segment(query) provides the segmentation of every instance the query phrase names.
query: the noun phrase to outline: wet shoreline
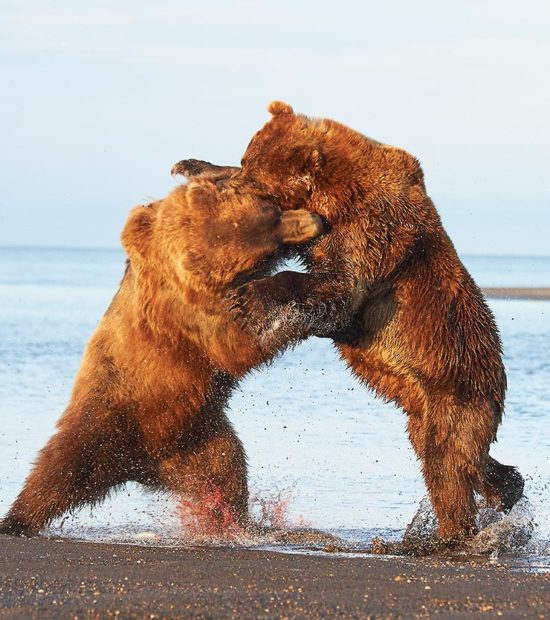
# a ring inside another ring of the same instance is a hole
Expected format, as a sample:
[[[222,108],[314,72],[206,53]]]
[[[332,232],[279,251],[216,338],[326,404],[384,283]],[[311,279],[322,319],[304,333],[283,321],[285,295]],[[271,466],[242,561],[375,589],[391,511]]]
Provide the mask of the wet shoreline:
[[[462,617],[466,614],[486,612],[503,617],[543,617],[550,607],[550,574],[534,574],[512,570],[507,565],[486,559],[477,560],[379,557],[353,557],[322,555],[289,554],[241,548],[165,548],[64,541],[44,538],[22,539],[0,536],[0,618],[55,618],[66,617],[89,618],[274,618],[373,617],[406,618],[442,613],[447,617]]]

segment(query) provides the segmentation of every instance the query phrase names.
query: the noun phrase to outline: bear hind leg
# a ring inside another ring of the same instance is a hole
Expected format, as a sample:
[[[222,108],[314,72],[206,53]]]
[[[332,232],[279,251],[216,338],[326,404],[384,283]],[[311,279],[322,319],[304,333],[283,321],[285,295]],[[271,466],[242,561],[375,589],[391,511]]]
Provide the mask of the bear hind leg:
[[[0,523],[0,533],[15,535],[36,535],[56,518],[86,503],[94,504],[102,500],[112,488],[126,481],[119,463],[125,459],[111,433],[102,433],[100,429],[87,427],[82,423],[60,429],[40,452],[36,463],[27,479],[23,488],[5,517]]]
[[[249,525],[247,471],[246,456],[241,442],[228,422],[193,446],[187,442],[183,448],[160,462],[158,476],[160,485],[179,496],[190,496],[194,504],[200,508],[199,512],[208,520],[215,530],[222,533],[230,526],[235,525],[239,528],[245,528]]]
[[[474,492],[482,488],[486,477],[489,447],[494,439],[496,425],[493,409],[489,404],[458,403],[451,397],[436,399],[430,399],[424,415],[413,424],[409,424],[409,434],[414,447],[422,462],[424,476],[438,523],[438,534],[441,540],[451,543],[461,541],[476,534],[476,509]]]

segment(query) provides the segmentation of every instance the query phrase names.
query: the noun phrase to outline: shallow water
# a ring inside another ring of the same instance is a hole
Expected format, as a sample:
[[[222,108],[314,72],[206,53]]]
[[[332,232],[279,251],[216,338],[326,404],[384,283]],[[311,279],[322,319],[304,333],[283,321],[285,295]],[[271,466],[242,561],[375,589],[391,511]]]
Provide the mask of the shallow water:
[[[250,466],[250,486],[257,499],[254,508],[258,515],[262,504],[279,513],[285,528],[305,525],[334,533],[364,549],[373,537],[397,538],[413,516],[425,490],[416,461],[406,439],[404,414],[375,398],[349,374],[328,341],[313,338],[260,371],[251,374],[231,399],[230,417],[246,447]],[[46,442],[67,400],[84,345],[116,290],[123,271],[124,257],[120,251],[78,250],[0,249],[0,396],[2,419],[0,434],[0,514],[4,513],[20,488],[38,449]],[[490,301],[503,337],[509,384],[505,419],[492,452],[501,462],[517,465],[527,478],[526,491],[537,526],[534,540],[518,557],[519,565],[536,564],[541,571],[550,567],[550,439],[550,301]],[[171,544],[181,539],[181,528],[175,515],[173,499],[145,494],[137,485],[129,485],[94,511],[86,509],[53,528],[53,533],[94,540],[129,541],[141,544]],[[481,286],[550,286],[550,258],[465,257],[465,262]],[[262,545],[277,544],[268,536],[251,542]],[[279,501],[288,507],[283,517]],[[295,546],[286,543],[283,548],[291,551]]]

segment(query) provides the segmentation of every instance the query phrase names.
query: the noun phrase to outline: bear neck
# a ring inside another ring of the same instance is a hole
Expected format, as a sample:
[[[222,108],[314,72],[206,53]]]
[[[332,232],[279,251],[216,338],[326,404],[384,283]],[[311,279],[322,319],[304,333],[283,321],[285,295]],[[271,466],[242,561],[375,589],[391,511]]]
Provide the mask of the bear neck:
[[[189,325],[191,313],[184,300],[166,283],[158,280],[157,275],[135,270],[131,264],[124,278],[119,291],[113,303],[114,310],[126,317],[126,328],[130,333],[126,336],[141,341],[142,346],[152,348],[176,360],[184,354],[188,358],[193,348],[192,356],[202,356],[201,348],[195,344],[190,336],[193,327]]]
[[[224,291],[221,287],[193,287],[193,279],[187,281],[181,291],[165,287],[161,295],[156,280],[129,270],[117,299],[117,304],[124,307],[124,311],[132,314],[128,322],[126,338],[140,341],[144,347],[149,347],[152,356],[161,353],[164,358],[169,358],[174,366],[182,366],[186,372],[190,363],[198,367],[209,368],[211,373],[226,373],[235,378],[242,376],[252,367],[264,361],[265,356],[260,346],[247,337],[243,343],[242,334],[237,325],[228,314]]]

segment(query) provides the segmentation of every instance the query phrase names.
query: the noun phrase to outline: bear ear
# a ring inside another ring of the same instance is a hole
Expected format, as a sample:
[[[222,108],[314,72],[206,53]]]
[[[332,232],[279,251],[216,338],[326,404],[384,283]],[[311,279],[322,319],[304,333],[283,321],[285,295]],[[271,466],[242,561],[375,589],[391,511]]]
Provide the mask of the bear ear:
[[[290,105],[280,101],[272,101],[268,107],[268,112],[274,116],[277,116],[285,114],[294,114],[293,108]]]
[[[201,181],[192,181],[187,186],[187,199],[189,207],[193,209],[213,209],[217,207],[218,203],[220,190],[215,183],[203,180]]]
[[[142,258],[147,255],[152,234],[152,225],[155,214],[155,209],[151,206],[138,206],[132,210],[121,235],[122,244],[130,259]]]

